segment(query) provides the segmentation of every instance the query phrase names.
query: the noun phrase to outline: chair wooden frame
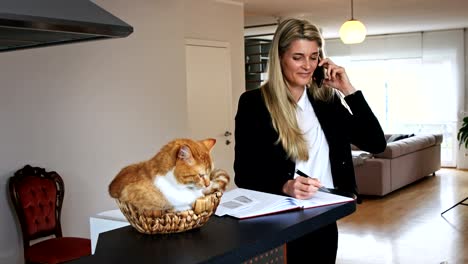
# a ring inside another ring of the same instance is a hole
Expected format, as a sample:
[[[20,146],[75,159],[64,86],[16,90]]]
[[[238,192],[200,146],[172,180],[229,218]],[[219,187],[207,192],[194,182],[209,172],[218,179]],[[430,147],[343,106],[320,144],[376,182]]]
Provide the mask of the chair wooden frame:
[[[42,252],[39,248],[48,244],[61,243],[65,246],[62,250],[70,246],[77,247],[81,250],[74,255],[65,256],[60,254],[56,256],[52,255],[50,257],[58,261],[62,259],[66,261],[81,257],[86,251],[87,243],[89,243],[89,255],[91,252],[89,239],[69,237],[63,237],[60,219],[65,190],[63,181],[59,174],[54,171],[48,172],[43,168],[26,165],[9,178],[9,194],[19,221],[21,227],[23,242],[25,263],[30,263],[36,259],[30,259],[33,253]],[[38,214],[38,217],[43,216],[44,222],[38,222],[38,219],[27,219],[26,210],[37,210],[37,208],[44,209],[45,215]],[[31,245],[31,241],[52,235],[56,237],[47,239],[36,244]],[[39,178],[41,183],[46,184],[43,186],[34,185],[34,179],[25,179],[29,177]],[[47,193],[50,188],[54,190],[55,199]],[[46,224],[36,229],[32,225],[40,223]],[[33,186],[30,193],[24,188],[30,188],[31,180],[33,181],[31,186]],[[39,203],[24,207],[30,201]],[[49,223],[52,217],[55,222]],[[35,260],[42,263],[45,260]],[[44,180],[51,181],[51,185]],[[36,199],[36,195],[40,195],[40,198]],[[37,191],[44,192],[38,194]],[[45,205],[40,202],[46,202]],[[34,224],[30,221],[34,220]],[[28,181],[25,184],[24,180]],[[26,196],[31,194],[31,197]],[[28,184],[25,186],[21,185]]]
[[[30,246],[30,241],[39,238],[46,236],[54,235],[57,237],[62,237],[62,232],[60,219],[62,206],[64,197],[64,183],[62,179],[55,171],[49,172],[42,168],[27,165],[15,173],[13,177],[10,177],[9,186],[10,197],[12,197],[12,201],[20,222],[23,236],[23,242],[25,249]],[[56,186],[57,191],[56,195],[55,216],[56,224],[54,230],[39,232],[30,236],[28,235],[26,219],[25,215],[20,203],[20,198],[17,191],[18,184],[26,177],[33,176],[52,180]]]

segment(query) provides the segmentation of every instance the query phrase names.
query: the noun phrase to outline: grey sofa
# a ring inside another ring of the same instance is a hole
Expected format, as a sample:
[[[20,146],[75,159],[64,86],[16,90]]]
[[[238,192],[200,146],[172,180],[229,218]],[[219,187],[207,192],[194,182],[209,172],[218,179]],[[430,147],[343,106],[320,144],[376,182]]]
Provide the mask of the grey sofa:
[[[355,171],[357,184],[360,194],[383,196],[430,174],[434,174],[441,166],[441,144],[443,139],[442,134],[428,134],[424,135],[416,135],[411,137],[388,143],[385,151],[367,158],[360,162],[355,163]],[[387,140],[392,135],[386,135]]]

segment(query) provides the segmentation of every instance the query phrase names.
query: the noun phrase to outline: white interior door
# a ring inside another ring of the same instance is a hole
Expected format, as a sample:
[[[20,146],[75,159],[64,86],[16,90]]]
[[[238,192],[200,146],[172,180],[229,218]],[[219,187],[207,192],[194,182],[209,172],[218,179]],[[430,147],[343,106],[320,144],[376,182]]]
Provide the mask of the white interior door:
[[[186,40],[186,68],[188,123],[190,134],[193,139],[215,138],[217,142],[212,152],[216,168],[220,168],[225,170],[230,174],[232,183],[233,175],[233,139],[232,130],[233,122],[231,102],[231,73],[230,54],[229,43],[221,42],[198,40]]]

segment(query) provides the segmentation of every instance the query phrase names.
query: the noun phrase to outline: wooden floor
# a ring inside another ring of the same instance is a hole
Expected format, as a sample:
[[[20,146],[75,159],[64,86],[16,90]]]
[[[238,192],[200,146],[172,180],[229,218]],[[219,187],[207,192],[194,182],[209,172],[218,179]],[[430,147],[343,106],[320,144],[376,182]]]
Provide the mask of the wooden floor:
[[[366,198],[363,203],[359,205],[355,213],[339,221],[339,244],[337,264],[427,264],[431,263],[468,264],[468,206],[460,205],[447,212],[441,218],[441,213],[468,196],[468,172],[452,169],[442,169],[433,176],[429,176],[415,183],[381,198]]]

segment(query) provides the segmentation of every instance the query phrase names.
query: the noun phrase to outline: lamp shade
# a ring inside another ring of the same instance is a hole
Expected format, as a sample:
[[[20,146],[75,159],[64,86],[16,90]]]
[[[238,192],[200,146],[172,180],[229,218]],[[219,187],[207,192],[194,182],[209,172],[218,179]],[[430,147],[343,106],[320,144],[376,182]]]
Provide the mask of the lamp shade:
[[[346,44],[354,44],[363,42],[365,38],[367,33],[366,28],[363,23],[358,20],[351,19],[351,20],[346,21],[341,27],[339,31],[339,34],[342,41]]]

